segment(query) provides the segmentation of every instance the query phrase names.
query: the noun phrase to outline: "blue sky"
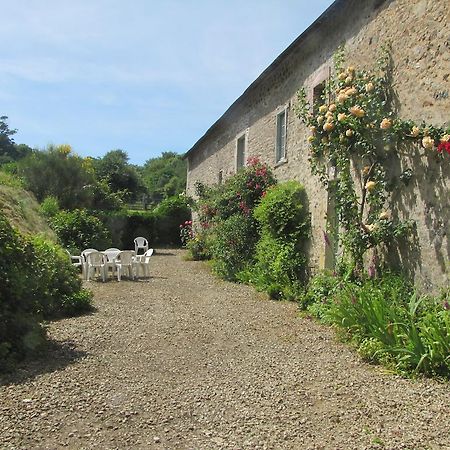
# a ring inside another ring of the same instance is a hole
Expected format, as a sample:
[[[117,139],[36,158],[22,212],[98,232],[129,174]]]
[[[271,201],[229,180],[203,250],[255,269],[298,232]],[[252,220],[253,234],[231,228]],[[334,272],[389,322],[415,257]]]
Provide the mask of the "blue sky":
[[[0,0],[2,15],[0,39],[3,44],[0,56],[0,114],[9,116],[9,127],[19,129],[14,141],[43,149],[50,143],[56,144],[69,143],[79,155],[101,156],[110,150],[120,148],[127,152],[132,163],[141,164],[164,151],[186,152],[260,73],[306,28],[331,4],[333,0],[258,0],[169,0],[156,2],[152,0],[38,0]]]

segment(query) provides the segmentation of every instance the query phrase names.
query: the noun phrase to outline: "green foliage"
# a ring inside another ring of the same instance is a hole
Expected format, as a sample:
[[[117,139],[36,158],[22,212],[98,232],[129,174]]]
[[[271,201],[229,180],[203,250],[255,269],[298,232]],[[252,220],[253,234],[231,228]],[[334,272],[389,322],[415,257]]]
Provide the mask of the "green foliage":
[[[311,278],[304,293],[298,298],[301,309],[304,309],[313,307],[313,314],[320,318],[324,317],[323,311],[327,309],[328,305],[332,300],[337,291],[340,287],[342,283],[340,278],[331,272],[324,271]]]
[[[62,316],[79,314],[90,309],[90,303],[92,296],[90,292],[82,289],[81,280],[76,269],[71,264],[65,251],[60,247],[38,236],[31,239],[31,244],[34,250],[34,257],[29,260],[29,270],[33,275],[29,277],[29,301],[33,303],[33,312],[47,319]]]
[[[188,259],[195,260],[209,260],[213,257],[211,251],[214,239],[214,236],[210,232],[204,231],[198,231],[194,234],[193,238],[189,240],[186,247],[188,250]]]
[[[173,152],[163,152],[160,157],[149,159],[141,170],[141,174],[145,185],[147,189],[150,203],[159,203],[164,199],[182,194],[186,186],[186,172],[187,174],[186,162],[181,156]]]
[[[268,292],[271,297],[276,298],[293,299],[298,298],[303,289],[303,284],[306,279],[306,257],[305,244],[309,236],[310,220],[307,208],[306,194],[303,186],[295,181],[289,181],[269,188],[259,204],[254,211],[254,216],[257,220],[261,231],[261,237],[256,246],[255,261],[253,266],[246,275],[247,279],[259,289]]]
[[[140,196],[146,192],[140,175],[136,168],[128,163],[128,156],[126,152],[122,150],[113,150],[106,153],[103,157],[92,160],[93,167],[96,175],[99,180],[105,182],[112,192],[118,194],[121,199],[126,202],[136,201]]]
[[[0,283],[0,371],[8,369],[13,361],[35,351],[45,340],[45,330],[40,323],[41,319],[82,312],[90,308],[91,293],[82,290],[79,278],[62,249],[40,238],[29,239],[22,236],[11,227],[7,219],[0,212],[0,270],[2,274],[2,283]]]
[[[337,279],[332,282],[327,275],[310,282],[307,297],[308,310],[326,322],[332,323],[345,330],[364,358],[370,361],[382,363],[403,373],[423,373],[429,375],[436,374],[450,376],[450,308],[448,300],[422,296],[415,293],[410,284],[401,276],[386,274],[382,278],[364,280],[357,283]]]
[[[138,236],[144,237],[149,241],[150,245],[180,245],[179,232],[180,230],[179,225],[190,219],[190,210],[185,196],[177,196],[165,200],[153,210],[149,211],[131,211],[125,210],[105,212],[103,213],[98,212],[100,218],[112,237],[112,245],[119,248],[126,249],[134,249],[134,238]]]
[[[171,197],[165,199],[155,208],[153,212],[155,219],[155,232],[158,242],[173,245],[179,245],[180,241],[179,231],[180,232],[179,226],[183,223],[191,218],[191,212],[186,197],[182,195]]]
[[[42,202],[40,206],[40,211],[45,217],[50,218],[54,217],[56,214],[60,212],[60,210],[59,203],[57,198],[53,196],[47,196]]]
[[[18,162],[18,173],[23,177],[26,188],[34,193],[40,203],[48,196],[56,197],[62,209],[92,208],[113,209],[120,206],[121,200],[109,188],[107,183],[97,180],[91,158],[82,158],[77,155],[73,154],[69,145],[62,145],[58,146],[49,146],[46,151],[36,151]]]
[[[70,211],[61,211],[49,219],[50,224],[61,242],[63,246],[78,254],[83,250],[87,248],[95,248],[100,249],[109,247],[111,242],[111,237],[109,232],[100,219],[84,210],[76,210]]]
[[[207,188],[204,186],[199,186],[202,195],[199,200],[197,207],[202,225],[207,226],[212,223],[225,220],[235,214],[241,214],[249,216],[268,188],[277,183],[270,169],[267,165],[263,164],[256,158],[249,158],[247,166],[242,169],[235,175],[227,179],[223,185]]]
[[[295,181],[289,181],[269,188],[259,205],[255,208],[254,217],[258,220],[263,232],[275,239],[279,239],[283,241],[300,241],[304,240],[308,237],[310,228],[310,221],[309,214],[307,210],[307,201],[305,189],[301,184]]]
[[[213,270],[221,277],[227,280],[236,281],[238,273],[246,268],[253,253],[258,235],[254,221],[251,217],[240,214],[235,214],[220,222],[217,226],[215,232],[215,239],[212,244],[211,252],[213,257]]]

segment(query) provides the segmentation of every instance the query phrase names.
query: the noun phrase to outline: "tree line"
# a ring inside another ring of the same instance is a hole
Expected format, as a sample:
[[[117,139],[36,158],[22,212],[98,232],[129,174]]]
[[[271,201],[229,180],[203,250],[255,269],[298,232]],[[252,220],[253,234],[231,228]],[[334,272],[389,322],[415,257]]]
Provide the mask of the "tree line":
[[[0,116],[0,167],[4,171],[20,177],[25,188],[33,192],[40,203],[47,197],[55,197],[62,208],[68,209],[83,208],[107,210],[118,209],[129,203],[141,202],[150,207],[158,204],[163,200],[180,194],[185,190],[186,176],[186,164],[181,155],[170,151],[162,152],[161,156],[149,159],[141,166],[130,163],[127,152],[120,149],[111,150],[101,157],[82,157],[74,153],[70,145],[50,145],[43,149],[36,149],[24,144],[15,144],[14,137],[18,130],[8,127],[8,116]]]

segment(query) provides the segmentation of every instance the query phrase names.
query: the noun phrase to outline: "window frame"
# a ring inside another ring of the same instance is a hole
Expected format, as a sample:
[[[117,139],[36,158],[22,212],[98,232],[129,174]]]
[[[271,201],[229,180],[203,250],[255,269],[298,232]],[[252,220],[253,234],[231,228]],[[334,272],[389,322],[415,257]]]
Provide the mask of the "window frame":
[[[241,169],[245,167],[246,165],[246,157],[248,149],[248,129],[243,132],[239,134],[236,136],[235,155],[235,165],[236,173]],[[242,165],[239,165],[239,143],[243,141],[243,146]]]
[[[288,117],[289,103],[279,107],[275,112],[275,165],[279,165],[287,162],[287,137]],[[284,114],[284,124],[280,125],[282,130],[284,127],[284,135],[283,137],[279,135],[280,128],[279,123],[279,117]],[[282,148],[279,147],[281,141],[282,143]]]

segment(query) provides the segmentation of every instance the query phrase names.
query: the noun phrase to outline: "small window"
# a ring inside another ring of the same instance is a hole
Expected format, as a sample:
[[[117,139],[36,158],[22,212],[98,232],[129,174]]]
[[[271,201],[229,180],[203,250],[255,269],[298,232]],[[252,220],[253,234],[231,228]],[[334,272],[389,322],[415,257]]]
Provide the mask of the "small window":
[[[276,163],[280,162],[286,159],[286,149],[287,113],[287,109],[285,109],[276,115]]]
[[[245,161],[246,145],[246,141],[245,134],[243,135],[237,139],[236,158],[236,170],[238,170],[244,167]]]
[[[223,181],[223,170],[220,170],[218,174],[218,185],[222,185]]]
[[[326,98],[326,84],[325,80],[313,87],[313,107],[317,110],[320,105],[328,103],[327,99]]]

